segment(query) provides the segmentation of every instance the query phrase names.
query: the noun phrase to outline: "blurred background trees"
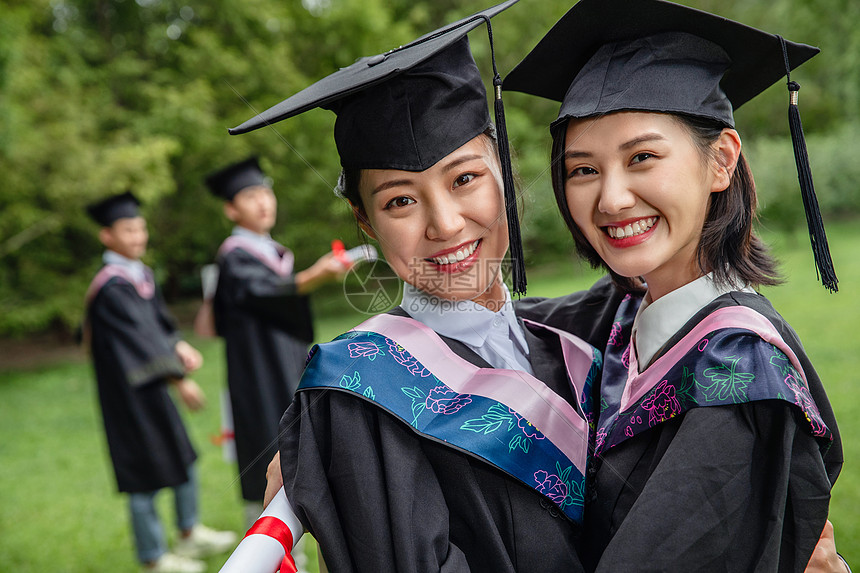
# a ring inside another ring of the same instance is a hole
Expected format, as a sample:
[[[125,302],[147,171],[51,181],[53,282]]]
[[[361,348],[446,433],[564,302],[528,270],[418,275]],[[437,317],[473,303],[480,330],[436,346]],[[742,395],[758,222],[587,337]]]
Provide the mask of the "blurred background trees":
[[[146,262],[155,268],[169,298],[199,297],[198,268],[212,261],[218,246],[230,228],[218,201],[207,193],[202,179],[210,171],[252,154],[259,155],[279,198],[279,221],[273,236],[293,248],[300,267],[314,261],[336,237],[353,246],[359,239],[346,206],[331,194],[340,169],[331,136],[334,114],[320,109],[248,135],[232,137],[225,131],[358,57],[386,51],[450,21],[486,7],[492,2],[469,0],[0,0],[0,336],[20,336],[50,330],[69,333],[81,318],[83,294],[101,259],[95,224],[88,220],[82,207],[106,195],[132,189],[144,202],[152,236]],[[826,217],[856,215],[860,209],[860,162],[853,156],[860,126],[860,4],[854,0],[685,0],[686,3],[822,48],[822,53],[791,76],[802,84],[801,106],[819,198]],[[572,260],[570,241],[555,208],[546,171],[549,152],[548,124],[555,116],[557,104],[516,93],[505,96],[509,130],[525,195],[524,233],[529,264]],[[759,187],[764,225],[788,230],[804,225],[787,126],[787,92],[782,83],[739,110],[736,117]],[[572,0],[524,0],[493,20],[499,71],[505,75],[572,4]],[[489,47],[482,27],[469,35],[480,66],[490,82]]]

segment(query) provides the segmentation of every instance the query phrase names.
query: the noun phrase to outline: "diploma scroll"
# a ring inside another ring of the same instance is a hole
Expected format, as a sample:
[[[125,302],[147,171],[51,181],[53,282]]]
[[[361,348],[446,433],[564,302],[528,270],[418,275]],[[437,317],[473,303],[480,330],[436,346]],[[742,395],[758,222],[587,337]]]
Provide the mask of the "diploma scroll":
[[[352,263],[356,263],[362,261],[374,261],[378,259],[378,254],[375,248],[371,245],[366,244],[354,247],[344,252],[344,257]]]
[[[346,250],[342,241],[335,239],[332,243],[332,252],[336,258],[345,265],[350,266],[362,261],[374,261],[378,259],[378,251],[371,245],[366,244],[357,246],[350,249]]]
[[[201,281],[201,285],[203,293],[203,298],[206,300],[210,300],[214,297],[218,282],[220,272],[217,264],[207,264],[202,267],[200,271]]]
[[[274,573],[281,568],[281,573],[295,570],[294,566],[287,570],[281,567],[285,559],[285,545],[289,545],[291,550],[303,535],[303,527],[292,509],[282,487],[264,510],[257,522],[249,531],[220,570],[220,573]],[[265,524],[279,524],[273,528]],[[262,529],[259,525],[265,525]]]
[[[219,273],[219,267],[215,264],[207,264],[201,270],[201,282],[203,294],[203,301],[195,317],[193,325],[194,332],[199,336],[206,338],[211,338],[217,336],[213,311],[213,298],[217,288]]]
[[[222,447],[222,455],[225,462],[232,463],[237,461],[237,456],[234,423],[229,390],[223,390],[220,398],[221,426],[221,433],[219,437],[219,442]]]

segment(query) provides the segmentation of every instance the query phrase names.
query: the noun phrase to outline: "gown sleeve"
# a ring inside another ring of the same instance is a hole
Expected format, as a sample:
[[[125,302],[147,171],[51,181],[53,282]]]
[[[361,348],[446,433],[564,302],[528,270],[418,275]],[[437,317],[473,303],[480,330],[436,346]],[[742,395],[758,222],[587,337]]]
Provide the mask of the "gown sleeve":
[[[319,542],[326,563],[331,571],[396,571],[404,573],[467,572],[469,568],[463,551],[449,540],[449,510],[430,462],[416,436],[387,413],[336,390],[299,392],[281,422],[281,460],[286,492],[299,518]]]
[[[128,382],[135,387],[166,378],[180,378],[184,376],[182,365],[174,350],[175,343],[178,339],[174,324],[164,308],[153,308],[153,304],[160,305],[160,299],[153,301],[141,298],[132,285],[123,281],[113,280],[102,288],[91,308],[93,327],[103,329],[106,335],[99,339],[109,341]]]
[[[805,431],[799,412],[783,401],[759,401],[741,405],[694,408],[650,435],[648,446],[636,447],[635,439],[618,447],[618,451],[605,457],[601,472],[617,482],[608,488],[622,493],[614,497],[615,508],[602,507],[611,513],[625,506],[625,497],[635,500],[620,524],[609,524],[615,534],[602,555],[596,571],[803,571],[825,523],[828,511],[830,485],[817,441]],[[612,472],[623,467],[635,468],[631,471]],[[665,453],[653,457],[648,450]],[[650,458],[655,467],[646,467]]]

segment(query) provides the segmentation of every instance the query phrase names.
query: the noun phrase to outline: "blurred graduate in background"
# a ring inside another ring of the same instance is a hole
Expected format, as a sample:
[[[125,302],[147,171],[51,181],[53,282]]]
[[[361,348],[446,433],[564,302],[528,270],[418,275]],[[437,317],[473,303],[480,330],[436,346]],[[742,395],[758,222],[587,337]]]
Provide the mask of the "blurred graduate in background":
[[[168,392],[168,387],[173,386],[185,404],[193,411],[203,407],[205,398],[199,386],[186,375],[201,366],[202,358],[199,352],[182,339],[154,281],[152,271],[141,262],[148,243],[147,221],[140,215],[138,201],[130,191],[103,200],[86,208],[88,212],[101,227],[97,236],[106,249],[103,256],[104,265],[93,280],[87,292],[84,338],[91,350],[107,441],[119,491],[128,493],[132,527],[138,559],[149,571],[199,572],[206,568],[197,558],[227,550],[235,541],[235,533],[215,531],[198,523],[198,489],[194,466],[197,457],[178,412]],[[179,538],[172,552],[167,552],[165,534],[155,507],[155,495],[163,488],[173,488]]]
[[[218,250],[216,287],[209,300],[214,317],[214,331],[225,340],[230,402],[242,496],[246,503],[246,517],[249,526],[260,514],[265,487],[266,466],[276,450],[278,421],[292,399],[307,357],[308,346],[313,341],[313,326],[308,294],[320,286],[343,276],[349,265],[329,252],[307,269],[295,273],[293,252],[271,239],[270,233],[276,222],[278,204],[270,179],[266,177],[254,156],[213,173],[206,178],[206,183],[212,193],[224,201],[224,214],[236,226]],[[200,322],[197,330],[210,330]]]

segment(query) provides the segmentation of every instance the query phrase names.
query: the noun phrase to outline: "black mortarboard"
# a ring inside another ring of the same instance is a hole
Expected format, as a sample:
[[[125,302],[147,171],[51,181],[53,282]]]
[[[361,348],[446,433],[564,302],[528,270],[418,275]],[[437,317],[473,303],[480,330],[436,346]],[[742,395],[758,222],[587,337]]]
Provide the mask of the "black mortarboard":
[[[103,227],[110,227],[117,219],[138,217],[140,214],[138,207],[141,203],[129,190],[121,194],[112,196],[87,206],[86,210],[90,217]]]
[[[229,131],[234,135],[248,132],[318,107],[334,111],[337,116],[334,135],[342,166],[346,169],[394,169],[412,171],[423,171],[486,130],[491,125],[484,85],[469,48],[467,33],[482,24],[487,23],[491,52],[493,48],[490,19],[519,0],[509,0],[430,33],[408,44],[379,55],[362,58],[353,64],[334,73]],[[519,227],[501,95],[501,82],[493,57],[495,96],[496,124],[508,215],[511,255],[514,266],[514,292],[525,292],[525,278]]]
[[[245,188],[260,185],[265,186],[269,185],[256,157],[252,157],[210,174],[206,178],[206,183],[212,193],[216,196],[231,202],[236,195]]]
[[[504,89],[532,94],[562,102],[559,114],[551,129],[563,128],[569,118],[589,117],[622,110],[634,110],[686,114],[713,119],[728,127],[734,127],[733,111],[785,76],[819,52],[818,48],[785,40],[780,37],[713,14],[661,0],[581,0],[564,15],[504,80]],[[789,79],[788,86],[792,94],[789,117],[798,171],[817,267],[825,286],[836,291],[836,280],[814,191],[796,102],[799,85]]]

